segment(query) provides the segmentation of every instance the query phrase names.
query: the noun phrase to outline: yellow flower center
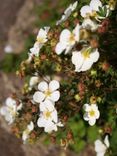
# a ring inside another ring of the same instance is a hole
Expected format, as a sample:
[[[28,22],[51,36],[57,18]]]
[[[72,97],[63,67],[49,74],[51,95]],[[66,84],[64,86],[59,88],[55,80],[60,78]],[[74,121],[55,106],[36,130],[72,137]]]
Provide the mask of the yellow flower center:
[[[75,36],[72,32],[69,39],[70,44],[71,43],[75,42]]]
[[[92,12],[91,16],[95,18],[97,15],[96,11],[92,11]]]
[[[84,58],[85,59],[90,58],[90,54],[89,50],[87,50],[82,53],[82,54]]]
[[[10,113],[14,118],[16,115],[16,113],[12,107],[8,107]]]
[[[45,111],[44,114],[44,116],[46,119],[51,118],[51,113],[53,113],[49,111]]]
[[[89,113],[91,117],[95,116],[95,111],[93,110],[92,109]]]
[[[39,37],[38,39],[37,37],[37,42],[40,43],[44,43],[44,38],[43,37]]]
[[[46,97],[51,96],[51,92],[52,93],[50,90],[46,90],[48,91],[45,91],[45,95]]]

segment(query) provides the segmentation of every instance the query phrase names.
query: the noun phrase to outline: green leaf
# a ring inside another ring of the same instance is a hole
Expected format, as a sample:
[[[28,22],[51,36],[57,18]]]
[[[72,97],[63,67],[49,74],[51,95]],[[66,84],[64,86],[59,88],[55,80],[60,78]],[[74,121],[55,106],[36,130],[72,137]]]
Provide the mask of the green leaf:
[[[98,135],[98,128],[95,126],[91,127],[89,127],[88,130],[87,134],[88,138],[88,141],[92,143],[94,143],[94,142],[98,137],[99,133]]]
[[[78,153],[79,153],[85,148],[86,144],[87,143],[83,140],[75,140],[75,143],[74,144],[70,146],[72,150],[73,150]]]

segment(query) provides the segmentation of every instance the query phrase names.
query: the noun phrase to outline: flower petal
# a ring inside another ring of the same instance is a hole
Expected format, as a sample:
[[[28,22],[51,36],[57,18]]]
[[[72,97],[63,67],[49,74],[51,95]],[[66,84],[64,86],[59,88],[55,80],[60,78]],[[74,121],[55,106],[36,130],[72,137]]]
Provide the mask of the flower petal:
[[[78,43],[79,40],[80,34],[80,26],[81,25],[77,24],[74,30],[73,31],[74,35],[75,33],[75,39]]]
[[[100,152],[100,155],[98,156],[102,155],[100,156],[104,156],[104,155],[106,151],[106,146],[101,142],[103,141],[100,141],[99,139],[95,141],[95,150],[97,153],[98,155]]]
[[[39,127],[45,127],[46,124],[46,120],[44,118],[40,117],[37,121],[38,128]]]
[[[107,147],[108,149],[110,145],[108,135],[106,135],[104,141],[104,142]]]
[[[31,121],[29,125],[27,127],[29,131],[32,131],[34,128],[34,123]]]
[[[52,112],[52,119],[56,124],[58,121],[58,117],[56,109]]]
[[[39,81],[39,77],[35,76],[33,76],[32,78],[31,76],[29,83],[30,87],[32,87],[36,85]]]
[[[94,31],[96,31],[97,30],[99,25],[95,22],[92,20],[88,18],[89,19],[84,19],[83,24],[82,22],[82,27],[89,30]]]
[[[21,110],[23,105],[22,102],[17,106],[16,110],[17,108],[17,111]]]
[[[3,116],[7,114],[8,113],[7,108],[8,107],[4,106],[0,108],[0,114]]]
[[[44,38],[46,42],[47,32],[43,29],[41,28],[38,33],[37,38],[37,39],[40,38]]]
[[[54,103],[49,100],[45,100],[45,101],[40,103],[40,111],[42,111],[42,112],[47,110],[51,112],[52,111],[56,108],[54,108]]]
[[[58,81],[56,80],[52,80],[49,84],[49,90],[53,92],[54,91],[60,88],[60,85]]]
[[[30,47],[30,52],[32,52],[28,54],[31,56],[36,55],[34,56],[39,56],[39,52],[43,45],[41,44],[39,45],[36,41],[34,45],[31,49]]]
[[[61,33],[60,38],[60,42],[65,43],[67,43],[69,38],[71,34],[71,33],[68,29],[64,29]]]
[[[85,121],[88,121],[89,120],[88,113],[85,113],[83,117]]]
[[[83,108],[87,113],[90,109],[90,105],[88,104],[84,104]]]
[[[61,42],[60,42],[56,45],[55,51],[59,56],[66,48],[66,44]]]
[[[44,92],[48,90],[48,86],[47,82],[43,81],[39,83],[38,88],[40,91]]]
[[[93,62],[97,62],[99,58],[100,55],[97,48],[95,51],[90,54],[90,58],[91,58]]]
[[[90,118],[89,123],[89,125],[93,126],[96,122],[96,119],[94,118]]]
[[[54,123],[50,121],[48,122],[47,123],[44,130],[46,131],[44,132],[51,133],[53,131],[57,131],[57,127],[55,123],[54,125]]]
[[[65,49],[65,54],[69,53],[72,49],[75,43],[73,45],[67,46],[66,51]]]
[[[16,101],[10,97],[8,97],[5,102],[7,106],[12,107],[14,105],[16,105]]]
[[[84,59],[81,54],[81,52],[76,51],[72,53],[72,62],[75,66],[76,67],[75,71],[80,72],[80,70],[82,66]]]
[[[81,72],[82,70],[83,72],[89,70],[91,67],[93,63],[91,59],[90,58],[85,60],[84,61],[84,62],[81,68]]]
[[[50,95],[49,99],[55,102],[59,100],[60,96],[60,92],[59,91],[55,91]]]
[[[90,8],[91,6],[92,10],[97,11],[99,10],[99,7],[102,7],[102,4],[100,0],[91,0],[90,4]]]
[[[36,91],[34,95],[33,96],[33,100],[38,103],[42,102],[44,100],[45,96],[42,92],[37,91],[37,93]]]
[[[87,6],[83,6],[80,11],[82,17],[84,18],[88,15],[86,14],[91,14],[92,12],[92,10],[90,6],[86,5]]]

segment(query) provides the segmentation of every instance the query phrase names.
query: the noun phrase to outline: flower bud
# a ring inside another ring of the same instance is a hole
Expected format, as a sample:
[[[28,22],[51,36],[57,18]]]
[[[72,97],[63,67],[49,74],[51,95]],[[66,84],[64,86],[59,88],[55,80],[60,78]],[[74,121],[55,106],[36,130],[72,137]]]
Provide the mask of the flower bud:
[[[97,76],[97,71],[95,70],[91,70],[91,76]]]
[[[103,84],[99,81],[101,80],[96,80],[95,83],[96,87],[99,88],[101,88],[99,87]]]
[[[110,66],[110,64],[109,63],[105,61],[106,62],[102,63],[102,70],[106,71],[105,72],[109,70]]]
[[[60,64],[56,64],[56,69],[54,69],[58,72],[59,72],[63,69],[62,68]]]
[[[40,59],[43,60],[47,59],[46,58],[46,55],[40,55]]]
[[[60,141],[60,145],[66,149],[68,145],[67,139],[61,139]]]
[[[55,136],[51,136],[50,139],[53,144],[57,143],[56,142],[56,137]]]
[[[68,131],[67,135],[67,139],[68,141],[73,140],[73,135],[72,131]]]
[[[99,44],[97,40],[95,39],[91,39],[90,42],[91,47],[94,48],[98,48]]]
[[[104,133],[106,133],[111,134],[112,132],[112,127],[111,126],[108,126],[104,127]]]
[[[78,95],[80,94],[76,94],[74,97],[77,102],[79,102],[81,99],[82,98]]]
[[[90,99],[90,103],[92,104],[96,104],[97,103],[97,99],[96,96],[91,96]]]
[[[31,139],[35,139],[36,137],[36,133],[35,132],[31,132],[30,137]]]
[[[38,111],[37,107],[36,106],[32,106],[32,113],[34,113]]]
[[[98,101],[100,103],[102,100],[101,96],[100,98],[99,96],[97,99],[97,103]]]
[[[78,87],[79,92],[84,92],[85,90],[85,85],[81,82],[79,82],[77,87]]]
[[[63,122],[67,122],[68,121],[68,117],[69,116],[65,115],[63,117]]]

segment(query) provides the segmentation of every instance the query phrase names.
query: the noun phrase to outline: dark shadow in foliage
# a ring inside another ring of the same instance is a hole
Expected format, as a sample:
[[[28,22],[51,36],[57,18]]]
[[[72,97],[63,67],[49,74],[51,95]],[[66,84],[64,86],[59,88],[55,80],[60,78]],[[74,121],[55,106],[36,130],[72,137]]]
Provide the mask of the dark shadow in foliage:
[[[117,58],[117,9],[114,11],[113,11],[109,20],[111,20],[108,22],[110,22],[108,31],[102,35],[100,41],[101,49],[103,49],[102,53],[101,51],[102,55],[102,59],[104,55],[105,56],[106,56],[107,59],[113,67],[115,67],[116,70],[117,66],[117,60],[116,62]]]

